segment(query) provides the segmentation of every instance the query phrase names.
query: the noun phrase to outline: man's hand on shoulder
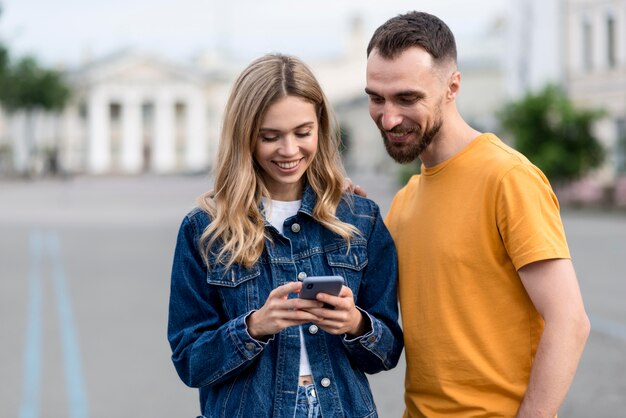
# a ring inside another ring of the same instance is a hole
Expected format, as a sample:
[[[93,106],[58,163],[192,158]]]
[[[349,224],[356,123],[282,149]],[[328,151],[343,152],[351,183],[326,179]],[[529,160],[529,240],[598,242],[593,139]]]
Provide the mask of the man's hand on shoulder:
[[[351,179],[346,177],[344,181],[344,192],[349,192],[357,195],[363,197],[367,197],[367,192],[360,186],[353,183]]]

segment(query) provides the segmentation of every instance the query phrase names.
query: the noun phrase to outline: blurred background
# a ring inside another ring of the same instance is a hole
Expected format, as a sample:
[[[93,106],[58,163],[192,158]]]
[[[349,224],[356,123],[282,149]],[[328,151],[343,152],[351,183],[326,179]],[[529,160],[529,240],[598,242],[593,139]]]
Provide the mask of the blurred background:
[[[559,415],[565,417],[619,417],[626,408],[626,280],[626,0],[527,0],[425,1],[320,0],[308,3],[279,0],[252,1],[142,0],[76,1],[0,0],[0,417],[192,417],[199,412],[196,391],[181,384],[171,364],[166,336],[169,272],[178,225],[199,194],[210,188],[223,107],[234,78],[251,60],[267,52],[291,53],[304,59],[314,71],[335,108],[342,127],[343,157],[347,172],[386,211],[394,194],[419,167],[397,165],[387,156],[377,129],[368,114],[365,87],[366,45],[375,28],[394,15],[416,9],[439,15],[456,34],[462,83],[458,104],[461,114],[478,130],[494,132],[525,154],[549,176],[562,205],[564,222],[593,330],[573,387]],[[371,378],[381,417],[402,415],[403,366]]]

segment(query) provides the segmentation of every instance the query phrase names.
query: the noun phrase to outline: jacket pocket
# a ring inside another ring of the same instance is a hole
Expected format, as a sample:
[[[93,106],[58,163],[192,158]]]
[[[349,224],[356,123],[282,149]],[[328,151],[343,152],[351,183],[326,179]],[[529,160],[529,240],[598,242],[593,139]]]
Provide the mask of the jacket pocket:
[[[342,276],[346,282],[346,285],[350,287],[356,296],[359,287],[362,275],[362,270],[368,265],[367,248],[365,244],[352,244],[349,249],[346,245],[330,250],[326,252],[326,258],[327,262],[334,274]]]
[[[207,284],[211,288],[219,293],[224,311],[228,313],[229,319],[235,318],[252,310],[260,308],[259,302],[258,279],[260,275],[260,267],[256,265],[249,269],[237,264],[226,268],[222,265],[213,266],[207,273]]]

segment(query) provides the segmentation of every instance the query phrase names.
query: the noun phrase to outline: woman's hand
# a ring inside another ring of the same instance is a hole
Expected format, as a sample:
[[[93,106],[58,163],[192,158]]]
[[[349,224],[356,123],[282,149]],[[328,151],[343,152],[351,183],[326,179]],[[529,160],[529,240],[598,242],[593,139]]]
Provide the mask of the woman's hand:
[[[343,286],[338,296],[334,296],[323,293],[318,293],[316,297],[318,301],[334,306],[334,309],[318,308],[307,309],[307,311],[314,315],[317,319],[312,321],[322,329],[327,332],[334,335],[348,334],[349,337],[354,338],[358,337],[366,333],[369,322],[355,305],[353,293],[349,287]]]
[[[314,309],[320,308],[324,305],[319,301],[294,298],[289,299],[288,296],[293,293],[299,293],[302,287],[302,282],[290,282],[272,290],[264,304],[260,309],[254,312],[247,318],[248,332],[253,338],[258,339],[275,334],[285,328],[309,322],[315,322],[320,319],[313,312]]]

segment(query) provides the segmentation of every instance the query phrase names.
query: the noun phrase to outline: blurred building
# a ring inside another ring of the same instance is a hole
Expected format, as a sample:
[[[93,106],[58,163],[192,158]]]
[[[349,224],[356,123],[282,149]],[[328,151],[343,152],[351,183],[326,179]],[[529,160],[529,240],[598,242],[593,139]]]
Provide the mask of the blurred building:
[[[61,114],[16,112],[11,114],[0,113],[0,171],[8,171],[7,166],[17,173],[50,171],[50,167],[65,173],[115,174],[158,173],[162,174],[207,172],[216,158],[222,114],[233,80],[248,63],[237,62],[216,51],[201,54],[194,63],[186,66],[135,51],[122,51],[86,64],[75,70],[64,73],[73,91],[72,100]],[[354,18],[345,45],[345,53],[340,56],[309,63],[332,102],[348,114],[355,97],[363,98],[365,81],[365,36],[361,19]],[[366,153],[360,158],[354,158],[354,165],[360,167],[375,167],[379,164],[371,158],[381,159],[381,153]],[[352,132],[351,138],[367,138],[361,132],[361,122],[355,124],[346,120],[344,132]],[[365,109],[362,120],[367,116],[367,107],[361,99],[359,109]],[[27,137],[32,137],[32,144],[27,145]]]
[[[607,153],[605,164],[586,178],[561,191],[560,196],[563,200],[584,203],[606,203],[626,206],[626,0],[510,0],[511,18],[507,71],[511,97],[518,97],[526,91],[540,89],[547,83],[555,83],[564,87],[575,104],[581,107],[606,110],[606,116],[594,126],[595,133],[601,141]]]
[[[601,139],[607,151],[607,162],[592,178],[588,179],[589,187],[594,187],[603,199],[613,199],[617,205],[626,205],[626,0],[570,0],[565,2],[565,61],[567,89],[572,99],[579,105],[591,108],[604,109],[607,115],[596,125],[596,133]]]
[[[507,79],[502,57],[508,46],[506,40],[508,19],[504,16],[495,16],[483,30],[470,37],[465,37],[457,39],[458,49],[458,67],[461,74],[461,89],[457,99],[457,106],[460,113],[469,124],[479,131],[496,133],[500,130],[496,115],[508,98]]]
[[[205,92],[206,80],[199,72],[192,68],[181,67],[150,56],[127,52],[118,54],[88,65],[69,75],[76,98],[66,111],[67,130],[64,136],[65,145],[61,147],[61,161],[65,167],[92,173],[138,173],[146,171],[161,173],[203,170],[208,164],[211,148],[207,138],[207,100]]]
[[[50,168],[67,173],[116,174],[193,172],[206,169],[213,151],[209,139],[210,107],[209,93],[212,79],[195,68],[181,66],[156,57],[130,51],[124,51],[84,65],[80,68],[65,73],[65,77],[72,89],[72,98],[61,114],[34,112],[27,121],[25,111],[4,116],[4,130],[0,124],[0,141],[11,148],[15,171],[36,173]],[[26,146],[26,129],[31,129],[33,141],[30,147]]]
[[[233,80],[247,64],[233,60],[219,51],[212,50],[198,56],[192,64],[182,65],[136,51],[124,51],[86,63],[73,71],[65,72],[73,91],[72,101],[60,115],[36,113],[27,120],[25,114],[0,115],[0,171],[11,164],[16,172],[44,172],[54,170],[66,173],[117,174],[157,173],[161,174],[205,172],[211,168],[216,157],[222,114]],[[343,158],[348,172],[395,172],[398,168],[385,151],[379,131],[369,116],[365,88],[366,48],[370,34],[366,33],[362,19],[356,15],[348,24],[343,53],[336,56],[306,61],[315,74],[336,111],[341,126],[344,145]],[[495,130],[496,124],[494,116],[506,95],[506,80],[500,57],[505,46],[503,38],[504,20],[499,19],[472,39],[463,39],[467,46],[459,49],[459,65],[463,79],[459,108],[472,124],[484,130]],[[33,147],[25,147],[26,126],[33,131]]]

